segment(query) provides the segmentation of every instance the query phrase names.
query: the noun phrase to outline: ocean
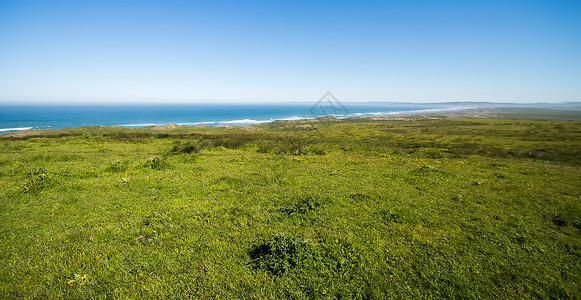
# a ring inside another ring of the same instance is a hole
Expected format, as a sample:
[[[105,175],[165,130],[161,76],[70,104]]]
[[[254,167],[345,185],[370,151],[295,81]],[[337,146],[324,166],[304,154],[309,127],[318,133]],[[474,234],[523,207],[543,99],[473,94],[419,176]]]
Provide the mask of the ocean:
[[[458,109],[458,105],[446,104],[427,104],[381,103],[350,103],[336,104],[332,107],[327,103],[296,103],[262,104],[135,104],[85,104],[81,105],[65,104],[48,104],[36,105],[0,104],[0,132],[5,132],[41,128],[63,128],[93,125],[139,127],[162,125],[172,123],[179,125],[194,125],[201,124],[209,126],[258,124],[278,120],[291,120],[315,118],[330,115],[340,118],[359,116],[370,116],[416,112]]]

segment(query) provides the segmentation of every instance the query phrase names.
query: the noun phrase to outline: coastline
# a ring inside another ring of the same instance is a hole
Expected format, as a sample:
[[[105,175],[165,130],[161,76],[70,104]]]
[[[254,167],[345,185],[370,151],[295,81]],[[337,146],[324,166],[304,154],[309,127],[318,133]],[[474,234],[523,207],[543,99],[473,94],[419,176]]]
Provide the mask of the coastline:
[[[87,126],[120,126],[130,128],[139,128],[172,124],[183,126],[202,125],[212,126],[229,125],[256,125],[280,120],[289,121],[308,119],[314,119],[321,116],[332,115],[338,118],[424,112],[465,108],[467,104],[436,104],[400,103],[353,103],[345,104],[347,108],[339,111],[334,105],[325,103],[317,103],[283,104],[274,103],[270,104],[234,104],[226,106],[221,104],[213,105],[200,104],[168,105],[126,105],[120,106],[104,105],[78,106],[72,105],[4,106],[0,103],[0,132],[20,131],[29,129],[68,128]]]
[[[435,120],[440,119],[459,119],[463,118],[474,119],[512,119],[535,120],[550,120],[581,121],[581,110],[563,110],[523,107],[519,108],[505,107],[503,108],[469,108],[435,109],[400,112],[364,116],[336,117],[330,116],[315,118],[297,118],[273,119],[250,124],[235,124],[231,121],[224,122],[220,125],[198,124],[200,123],[180,124],[173,123],[144,126],[93,125],[62,128],[17,128],[13,131],[0,131],[0,138],[20,138],[36,136],[41,136],[46,133],[63,131],[72,132],[90,128],[102,130],[119,129],[131,131],[138,130],[150,130],[161,133],[178,130],[210,130],[214,128],[225,130],[231,129],[251,132],[260,131],[260,125],[276,122],[307,124],[315,122],[325,118],[331,118],[338,121],[364,119],[380,121],[411,121],[425,119]]]
[[[210,110],[207,115],[192,114],[188,117],[171,115],[164,112],[149,116],[141,116],[136,118],[129,116],[126,123],[120,120],[114,121],[105,119],[101,120],[90,120],[78,121],[79,115],[62,115],[57,119],[50,121],[45,120],[37,122],[34,115],[28,115],[29,121],[25,123],[10,123],[11,118],[18,118],[19,116],[15,114],[5,116],[6,123],[4,127],[0,126],[0,134],[10,132],[23,131],[35,129],[54,129],[73,128],[87,126],[118,126],[128,128],[138,128],[157,127],[172,124],[179,126],[196,126],[200,125],[212,127],[227,126],[257,125],[277,121],[294,121],[314,119],[329,115],[314,111],[315,106],[303,106],[300,111],[277,110],[269,113],[248,111],[240,114],[233,114],[231,120],[224,116],[217,116]],[[372,117],[388,115],[395,115],[443,112],[465,109],[461,107],[438,107],[437,105],[416,109],[412,103],[406,107],[372,107],[368,106],[363,109],[356,106],[350,108],[353,112],[346,111],[342,114],[335,114],[331,116],[341,119],[359,117]],[[61,122],[68,119],[73,120],[72,122]]]

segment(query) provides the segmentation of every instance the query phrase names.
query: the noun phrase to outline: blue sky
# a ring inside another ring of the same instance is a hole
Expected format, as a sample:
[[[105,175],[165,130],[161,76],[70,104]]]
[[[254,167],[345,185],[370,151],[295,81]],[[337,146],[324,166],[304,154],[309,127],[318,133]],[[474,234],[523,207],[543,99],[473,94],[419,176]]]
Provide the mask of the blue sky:
[[[399,101],[422,102],[460,101],[537,102],[581,101],[581,1],[278,1],[33,1],[0,1],[0,102],[25,101],[44,102],[251,102],[314,101],[330,90],[342,101]]]

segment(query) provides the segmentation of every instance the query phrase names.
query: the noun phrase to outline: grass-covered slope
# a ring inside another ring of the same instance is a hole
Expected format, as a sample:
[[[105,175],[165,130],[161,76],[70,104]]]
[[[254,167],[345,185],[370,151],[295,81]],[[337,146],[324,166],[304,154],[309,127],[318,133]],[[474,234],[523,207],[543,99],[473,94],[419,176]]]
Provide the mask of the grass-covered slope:
[[[92,127],[45,131],[25,138],[0,138],[0,298],[255,298],[537,298],[577,298],[581,296],[581,122],[500,120],[482,119],[391,121],[321,119],[309,121],[275,122],[253,127],[200,128],[194,127],[129,129],[105,127]]]

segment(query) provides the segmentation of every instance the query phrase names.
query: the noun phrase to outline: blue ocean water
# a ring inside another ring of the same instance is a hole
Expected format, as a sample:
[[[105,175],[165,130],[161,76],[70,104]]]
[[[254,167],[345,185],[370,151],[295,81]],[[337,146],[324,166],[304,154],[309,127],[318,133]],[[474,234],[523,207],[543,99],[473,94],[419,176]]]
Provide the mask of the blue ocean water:
[[[394,103],[343,103],[341,109],[330,110],[322,104],[318,105],[311,103],[282,103],[278,104],[151,104],[139,105],[135,104],[125,105],[88,105],[56,104],[30,105],[0,104],[0,132],[4,132],[37,128],[62,128],[95,125],[141,127],[174,123],[180,125],[189,125],[202,124],[210,126],[233,124],[231,125],[257,124],[277,120],[286,120],[316,118],[326,115],[333,115],[340,118],[355,116],[366,116],[425,111],[454,109],[459,107],[451,104],[416,104]]]

